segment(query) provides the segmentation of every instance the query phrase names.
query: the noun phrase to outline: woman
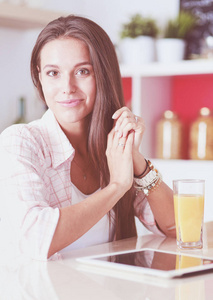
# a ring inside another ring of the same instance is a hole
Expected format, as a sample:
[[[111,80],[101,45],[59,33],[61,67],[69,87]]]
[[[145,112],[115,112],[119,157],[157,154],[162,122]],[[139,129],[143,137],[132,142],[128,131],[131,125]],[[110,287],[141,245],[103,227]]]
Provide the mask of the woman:
[[[42,118],[29,124],[15,125],[5,130],[1,136],[1,157],[8,170],[1,175],[2,188],[6,205],[4,214],[15,232],[18,248],[35,259],[48,259],[61,250],[87,246],[137,235],[133,216],[137,215],[147,228],[156,233],[175,236],[172,192],[161,179],[160,175],[139,151],[144,129],[143,120],[124,106],[119,66],[113,45],[106,33],[96,24],[88,19],[77,16],[69,16],[55,20],[47,25],[40,34],[33,50],[31,60],[31,76],[40,96],[49,108]]]

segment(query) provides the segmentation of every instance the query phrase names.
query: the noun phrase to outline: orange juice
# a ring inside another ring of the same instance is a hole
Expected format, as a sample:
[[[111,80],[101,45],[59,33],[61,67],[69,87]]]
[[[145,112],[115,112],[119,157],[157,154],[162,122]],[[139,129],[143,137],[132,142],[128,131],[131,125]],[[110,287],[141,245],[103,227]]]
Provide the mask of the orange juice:
[[[177,239],[179,242],[181,237],[181,242],[187,243],[196,242],[200,241],[203,220],[204,210],[204,195],[179,195],[175,194],[174,197],[175,216],[176,228]],[[180,236],[179,235],[180,232]]]

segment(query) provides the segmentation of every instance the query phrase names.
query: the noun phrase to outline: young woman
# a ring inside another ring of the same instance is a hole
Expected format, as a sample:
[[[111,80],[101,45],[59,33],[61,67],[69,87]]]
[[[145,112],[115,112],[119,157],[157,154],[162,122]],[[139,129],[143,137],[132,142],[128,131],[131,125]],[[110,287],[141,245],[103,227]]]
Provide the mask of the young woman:
[[[1,134],[1,160],[5,167],[1,169],[1,179],[4,207],[2,222],[8,223],[8,228],[12,229],[8,235],[20,251],[34,258],[43,260],[52,257],[55,253],[119,239],[135,236],[136,232],[134,216],[138,216],[146,227],[156,233],[175,236],[172,191],[161,179],[160,173],[153,167],[150,161],[145,160],[139,149],[144,131],[143,118],[134,115],[124,104],[119,67],[113,44],[103,29],[89,19],[77,16],[69,16],[57,19],[48,24],[39,35],[32,53],[31,64],[31,73],[33,82],[43,100],[49,108],[41,119],[27,124],[11,126]]]

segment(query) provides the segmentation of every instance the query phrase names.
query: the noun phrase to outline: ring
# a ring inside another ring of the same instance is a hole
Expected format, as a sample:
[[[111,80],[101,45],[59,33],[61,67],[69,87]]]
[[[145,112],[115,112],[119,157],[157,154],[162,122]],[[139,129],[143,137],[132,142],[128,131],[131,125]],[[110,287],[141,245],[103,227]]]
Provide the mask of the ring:
[[[118,143],[118,146],[120,146],[124,147],[125,145],[126,144]]]
[[[136,115],[135,118],[136,124],[138,120],[138,117]]]

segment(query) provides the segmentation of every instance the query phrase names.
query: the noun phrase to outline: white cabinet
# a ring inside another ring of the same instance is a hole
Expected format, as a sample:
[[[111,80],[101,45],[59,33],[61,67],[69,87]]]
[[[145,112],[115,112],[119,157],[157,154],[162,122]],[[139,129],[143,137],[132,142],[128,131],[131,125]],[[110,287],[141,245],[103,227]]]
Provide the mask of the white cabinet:
[[[42,27],[52,20],[61,16],[62,14],[63,13],[37,9],[22,5],[17,5],[5,3],[0,3],[0,27],[4,27],[16,29],[29,29]]]
[[[155,128],[156,122],[164,111],[171,108],[172,81],[172,77],[178,75],[213,74],[213,60],[193,60],[189,61],[183,61],[171,64],[152,63],[139,66],[131,66],[121,65],[120,68],[122,77],[132,77],[132,109],[134,113],[143,117],[146,125],[146,129],[142,147],[142,151],[146,157],[155,157],[154,144],[155,146]]]

